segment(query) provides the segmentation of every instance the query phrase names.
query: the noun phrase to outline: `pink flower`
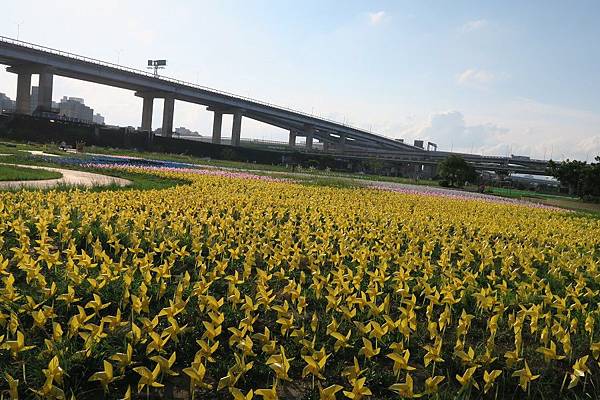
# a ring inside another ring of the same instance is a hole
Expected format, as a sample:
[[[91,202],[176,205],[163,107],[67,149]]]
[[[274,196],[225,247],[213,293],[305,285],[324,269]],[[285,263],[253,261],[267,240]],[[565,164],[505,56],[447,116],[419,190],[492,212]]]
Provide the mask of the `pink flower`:
[[[501,204],[506,204],[517,205],[549,210],[566,211],[557,207],[516,199],[506,198],[486,194],[448,189],[436,187],[422,186],[402,184],[392,183],[379,182],[369,187],[380,190],[409,194],[432,196],[440,197],[463,200],[481,200]]]

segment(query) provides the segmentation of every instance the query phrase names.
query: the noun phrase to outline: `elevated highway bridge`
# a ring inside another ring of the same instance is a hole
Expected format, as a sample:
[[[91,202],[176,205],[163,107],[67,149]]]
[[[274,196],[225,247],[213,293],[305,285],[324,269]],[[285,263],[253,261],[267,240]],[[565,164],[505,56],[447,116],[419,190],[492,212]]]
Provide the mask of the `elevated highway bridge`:
[[[313,147],[313,140],[321,142],[324,151],[338,153],[350,158],[373,158],[403,162],[420,162],[424,165],[434,165],[451,153],[431,151],[338,122],[256,100],[170,78],[156,76],[151,73],[13,39],[0,36],[0,63],[8,66],[7,71],[17,74],[16,113],[31,114],[31,78],[33,74],[39,74],[38,109],[51,110],[54,75],[130,90],[143,100],[141,115],[141,130],[151,132],[154,98],[164,98],[162,130],[164,136],[172,136],[175,100],[202,105],[213,114],[212,143],[221,144],[223,114],[233,114],[233,120],[230,145],[237,146],[241,145],[242,118],[248,118],[278,127],[289,131],[288,147],[296,147],[296,137],[305,137],[304,151],[317,151]],[[504,167],[513,171],[531,171],[544,172],[546,164],[542,161],[523,160],[501,157],[487,157],[465,154],[465,158],[479,167],[486,166]]]

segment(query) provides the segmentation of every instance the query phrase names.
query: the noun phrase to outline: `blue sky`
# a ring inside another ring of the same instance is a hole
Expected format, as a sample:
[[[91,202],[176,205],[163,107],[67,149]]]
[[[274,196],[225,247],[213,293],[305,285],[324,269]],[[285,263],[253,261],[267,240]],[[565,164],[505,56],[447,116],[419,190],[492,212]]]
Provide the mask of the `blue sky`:
[[[0,34],[20,39],[142,69],[147,58],[166,58],[170,62],[164,74],[343,121],[392,137],[432,140],[445,150],[458,150],[489,154],[520,154],[540,158],[568,158],[590,159],[600,151],[600,1],[409,2],[405,1],[182,1],[56,0],[52,2],[22,1],[1,5]],[[81,97],[112,124],[139,126],[142,102],[130,92],[56,77],[54,99],[67,95]],[[208,135],[211,130],[211,114],[199,106],[176,102],[175,126],[184,126]],[[285,140],[287,132],[245,119],[242,136]],[[2,70],[0,74],[0,91],[14,98],[17,77]],[[154,127],[160,127],[162,105],[156,101]],[[231,122],[224,121],[224,136]]]

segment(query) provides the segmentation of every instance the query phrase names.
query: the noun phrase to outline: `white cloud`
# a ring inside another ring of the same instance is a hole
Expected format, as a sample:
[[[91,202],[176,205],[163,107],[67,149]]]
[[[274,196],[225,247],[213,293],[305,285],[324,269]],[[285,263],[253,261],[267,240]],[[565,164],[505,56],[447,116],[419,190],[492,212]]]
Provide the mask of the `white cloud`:
[[[381,24],[386,17],[387,15],[385,11],[380,11],[376,12],[370,12],[368,15],[370,24],[373,25],[377,25]]]
[[[577,147],[579,151],[580,155],[579,159],[590,162],[595,162],[595,157],[600,157],[600,135],[590,137],[586,138],[578,142]],[[584,159],[583,154],[586,154]]]
[[[596,114],[578,110],[567,109],[557,106],[521,99],[518,107],[513,105],[509,108],[510,116],[502,115],[509,110],[497,110],[499,115],[475,116],[467,121],[461,111],[448,111],[431,114],[426,120],[411,120],[401,124],[390,124],[388,129],[379,130],[391,137],[403,137],[406,143],[411,143],[415,139],[430,141],[438,144],[439,150],[489,155],[502,155],[507,156],[511,154],[529,156],[533,158],[561,160],[568,158],[592,162],[600,153],[600,117]]]
[[[448,144],[456,150],[461,151],[469,151],[495,145],[508,133],[508,129],[500,127],[490,123],[477,125],[467,125],[462,113],[458,111],[450,111],[431,115],[427,125],[421,128],[417,135],[421,138]]]
[[[485,70],[471,69],[467,69],[460,73],[457,77],[457,82],[462,85],[481,87],[484,87],[496,80],[496,75],[492,72]]]
[[[484,19],[480,19],[478,20],[474,20],[466,22],[461,28],[461,31],[465,33],[476,31],[482,29],[488,25],[488,21]]]

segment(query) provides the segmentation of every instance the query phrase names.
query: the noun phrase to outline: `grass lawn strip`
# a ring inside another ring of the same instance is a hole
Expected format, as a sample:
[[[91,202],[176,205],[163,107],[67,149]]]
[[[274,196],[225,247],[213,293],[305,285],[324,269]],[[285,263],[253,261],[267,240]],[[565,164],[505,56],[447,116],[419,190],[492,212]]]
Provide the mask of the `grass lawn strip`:
[[[0,181],[20,181],[43,180],[58,179],[62,177],[62,174],[58,172],[41,169],[35,169],[11,165],[1,164],[0,167]]]

